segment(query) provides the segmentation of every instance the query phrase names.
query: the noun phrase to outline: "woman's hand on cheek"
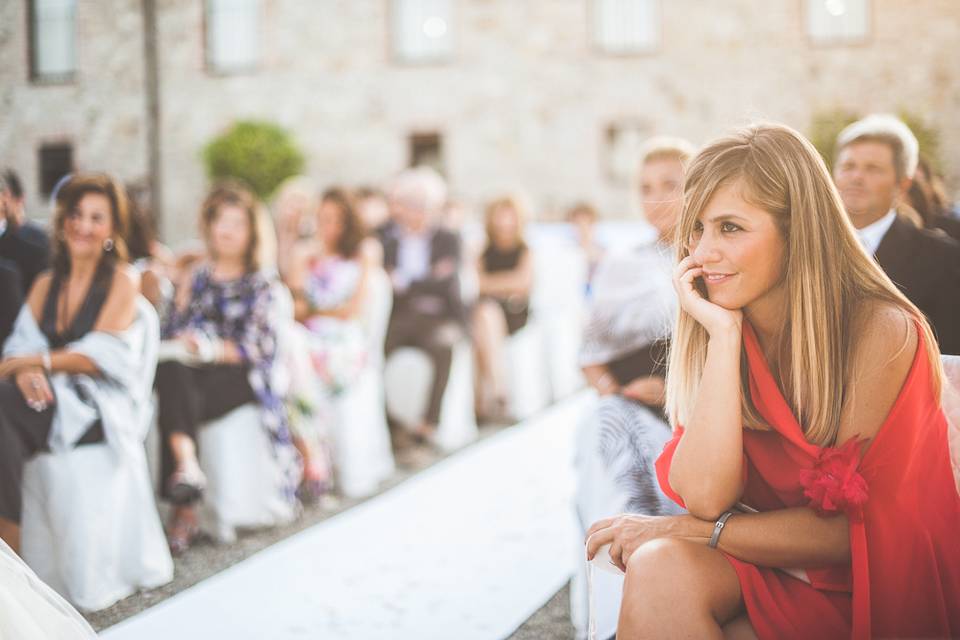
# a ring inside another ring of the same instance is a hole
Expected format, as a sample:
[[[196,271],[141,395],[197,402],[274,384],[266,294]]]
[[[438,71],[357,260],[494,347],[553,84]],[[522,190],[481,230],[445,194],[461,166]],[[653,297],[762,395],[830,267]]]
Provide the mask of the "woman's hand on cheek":
[[[735,332],[739,334],[742,324],[742,310],[730,310],[712,302],[703,296],[696,285],[696,279],[703,277],[703,268],[693,256],[687,256],[676,267],[673,280],[681,307],[706,329],[711,337],[726,332]]]

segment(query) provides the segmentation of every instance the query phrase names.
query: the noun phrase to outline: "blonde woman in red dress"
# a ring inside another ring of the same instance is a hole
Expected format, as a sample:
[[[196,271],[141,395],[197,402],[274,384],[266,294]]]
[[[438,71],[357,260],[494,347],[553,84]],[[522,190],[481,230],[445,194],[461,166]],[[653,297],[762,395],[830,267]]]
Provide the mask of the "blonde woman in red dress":
[[[803,137],[785,126],[757,125],[709,144],[693,161],[687,174],[684,208],[678,228],[676,286],[681,307],[675,328],[667,382],[667,407],[675,432],[656,465],[662,488],[690,514],[658,517],[627,515],[599,521],[589,530],[588,558],[607,545],[612,561],[627,572],[617,638],[798,638],[943,637],[960,636],[960,501],[951,471],[944,414],[939,403],[942,369],[937,343],[928,323],[861,248],[819,154]]]

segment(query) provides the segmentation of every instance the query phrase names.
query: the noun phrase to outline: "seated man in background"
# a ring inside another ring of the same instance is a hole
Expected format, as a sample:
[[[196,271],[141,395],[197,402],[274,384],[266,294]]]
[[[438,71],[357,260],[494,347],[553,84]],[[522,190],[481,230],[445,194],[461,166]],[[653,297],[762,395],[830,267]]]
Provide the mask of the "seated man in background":
[[[419,439],[428,440],[435,434],[440,416],[441,403],[451,369],[453,346],[462,337],[465,316],[460,294],[459,272],[461,259],[460,241],[457,235],[440,227],[437,218],[446,200],[446,186],[439,174],[429,168],[419,167],[402,172],[396,179],[389,193],[391,212],[395,223],[386,228],[381,238],[384,252],[384,267],[391,279],[394,291],[394,303],[385,344],[386,355],[403,346],[415,347],[424,351],[434,366],[434,374],[425,416],[414,432]]]

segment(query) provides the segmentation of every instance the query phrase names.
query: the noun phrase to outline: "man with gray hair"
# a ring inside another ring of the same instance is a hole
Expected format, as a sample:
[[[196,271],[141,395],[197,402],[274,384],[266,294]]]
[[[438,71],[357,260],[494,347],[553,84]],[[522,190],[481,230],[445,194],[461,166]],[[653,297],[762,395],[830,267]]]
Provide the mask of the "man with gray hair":
[[[433,362],[435,372],[423,422],[415,430],[420,439],[429,440],[434,434],[439,422],[441,404],[452,364],[453,345],[464,335],[465,314],[460,295],[459,271],[461,256],[459,236],[440,227],[439,215],[447,199],[446,184],[435,170],[418,166],[400,173],[389,188],[388,199],[393,221],[381,234],[384,253],[384,266],[393,283],[394,302],[385,344],[386,355],[400,347],[409,346],[423,350]]]
[[[941,353],[960,354],[960,244],[939,231],[920,228],[918,222],[905,216],[897,207],[904,201],[918,163],[919,146],[916,138],[906,125],[894,116],[877,114],[869,116],[848,126],[838,136],[834,172],[834,179],[847,212],[866,251],[871,254],[903,293],[927,316],[937,335]]]

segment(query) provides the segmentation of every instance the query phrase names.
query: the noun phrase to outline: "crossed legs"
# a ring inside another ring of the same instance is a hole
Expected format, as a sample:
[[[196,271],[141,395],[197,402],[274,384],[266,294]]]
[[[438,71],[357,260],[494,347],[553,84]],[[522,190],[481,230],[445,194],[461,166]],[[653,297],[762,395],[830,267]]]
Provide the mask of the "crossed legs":
[[[619,640],[683,638],[734,638],[738,639],[757,638],[745,615],[739,582],[733,567],[721,553],[700,543],[678,539],[657,539],[644,544],[633,554],[628,562],[617,634]]]

